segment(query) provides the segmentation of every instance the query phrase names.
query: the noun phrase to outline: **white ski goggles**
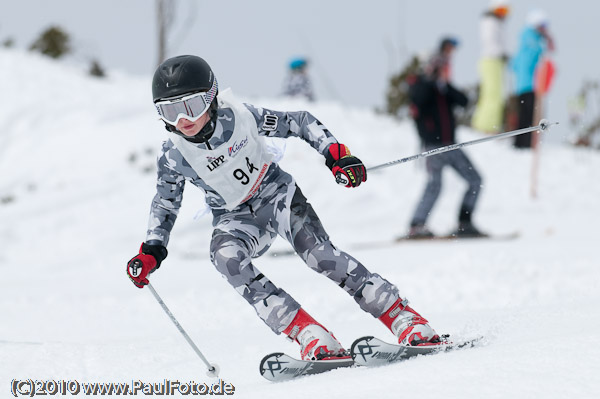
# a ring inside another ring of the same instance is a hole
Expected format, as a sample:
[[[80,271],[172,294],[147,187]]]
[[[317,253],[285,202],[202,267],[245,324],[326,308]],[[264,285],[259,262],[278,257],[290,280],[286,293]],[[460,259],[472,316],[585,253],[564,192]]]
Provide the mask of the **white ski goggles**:
[[[155,103],[156,108],[161,119],[170,124],[176,126],[180,119],[184,118],[192,122],[198,120],[209,108],[216,95],[218,88],[217,83],[215,79],[211,88],[205,92],[200,92],[175,99],[159,101]]]

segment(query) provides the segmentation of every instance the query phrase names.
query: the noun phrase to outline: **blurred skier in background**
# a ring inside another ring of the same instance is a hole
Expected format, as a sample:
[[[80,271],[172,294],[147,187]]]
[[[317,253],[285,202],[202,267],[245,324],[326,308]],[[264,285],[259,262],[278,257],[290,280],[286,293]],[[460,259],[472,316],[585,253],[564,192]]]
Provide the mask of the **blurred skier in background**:
[[[287,292],[279,288],[255,267],[251,259],[264,255],[278,234],[285,238],[309,267],[330,279],[352,297],[362,309],[377,318],[389,328],[402,345],[419,345],[440,343],[440,338],[423,317],[409,307],[406,299],[401,298],[396,287],[379,275],[369,271],[357,260],[334,246],[316,214],[291,175],[280,168],[265,144],[264,137],[297,137],[305,141],[323,156],[337,182],[348,187],[357,187],[368,178],[363,163],[332,135],[323,124],[307,111],[279,112],[239,102],[228,89],[219,93],[216,77],[207,62],[198,56],[185,55],[166,60],[156,70],[152,83],[153,101],[169,133],[158,159],[157,191],[151,204],[148,231],[138,253],[127,264],[127,275],[138,288],[148,284],[148,276],[157,269],[168,255],[166,247],[180,208],[185,184],[196,186],[205,193],[205,201],[212,211],[214,229],[210,246],[210,258],[215,267],[255,310],[259,317],[277,334],[283,334],[300,344],[302,358],[322,360],[349,356],[332,333],[315,320]]]
[[[480,23],[481,57],[479,64],[480,84],[479,99],[472,120],[472,128],[488,133],[497,133],[502,129],[504,113],[504,72],[508,56],[506,48],[504,27],[505,19],[509,12],[508,2],[504,0],[492,0],[488,9],[483,16]]]
[[[512,60],[511,65],[515,75],[516,81],[515,92],[518,97],[518,128],[525,128],[533,125],[534,113],[534,109],[536,105],[536,99],[534,83],[535,73],[541,59],[545,51],[553,51],[554,47],[554,42],[548,28],[548,18],[545,12],[538,10],[532,10],[527,17],[527,23],[521,34],[518,51]],[[515,136],[514,145],[517,148],[530,148],[532,144],[532,133],[527,133],[521,135]]]
[[[295,58],[290,61],[288,74],[284,82],[284,89],[283,91],[285,96],[303,98],[311,101],[315,100],[311,79],[308,73],[308,60],[304,58]]]
[[[456,106],[466,107],[469,99],[451,83],[451,57],[458,44],[457,38],[447,37],[441,41],[438,52],[433,55],[424,69],[424,73],[410,87],[409,96],[412,103],[413,115],[422,144],[425,151],[455,143],[455,135],[456,123],[453,111]],[[425,190],[412,217],[408,237],[414,239],[423,239],[435,237],[433,233],[425,224],[440,194],[442,185],[442,172],[445,166],[451,166],[468,184],[458,216],[458,227],[453,234],[459,237],[473,237],[486,236],[472,224],[472,214],[475,207],[482,183],[482,179],[474,166],[461,148],[429,157],[425,159],[428,178]]]

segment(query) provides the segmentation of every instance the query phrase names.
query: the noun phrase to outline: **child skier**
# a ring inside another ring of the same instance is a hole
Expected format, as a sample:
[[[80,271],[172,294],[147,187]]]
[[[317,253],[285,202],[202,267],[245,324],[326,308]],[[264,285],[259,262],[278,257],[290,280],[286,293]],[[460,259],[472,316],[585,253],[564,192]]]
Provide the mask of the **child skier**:
[[[402,345],[419,345],[437,343],[441,340],[425,319],[407,305],[407,301],[399,296],[397,288],[379,275],[368,271],[361,263],[333,245],[315,213],[291,175],[281,169],[267,150],[263,137],[299,137],[321,153],[337,181],[347,187],[356,187],[366,180],[366,169],[360,160],[351,154],[346,146],[337,142],[330,132],[309,112],[278,112],[238,102],[228,90],[219,93],[216,79],[209,65],[201,57],[186,55],[165,60],[156,70],[152,81],[153,101],[169,133],[158,159],[157,192],[152,202],[146,239],[137,255],[127,263],[127,274],[136,286],[141,288],[148,283],[148,276],[158,268],[167,255],[166,247],[180,207],[185,183],[194,185],[205,191],[205,200],[212,211],[214,229],[210,246],[211,261],[230,283],[255,309],[259,317],[277,334],[283,333],[300,344],[303,360],[322,360],[347,356],[347,352],[332,333],[315,320],[284,290],[277,287],[252,264],[251,260],[264,254],[278,234],[288,240],[298,254],[309,267],[333,280],[351,296],[363,310],[380,319],[395,335]]]

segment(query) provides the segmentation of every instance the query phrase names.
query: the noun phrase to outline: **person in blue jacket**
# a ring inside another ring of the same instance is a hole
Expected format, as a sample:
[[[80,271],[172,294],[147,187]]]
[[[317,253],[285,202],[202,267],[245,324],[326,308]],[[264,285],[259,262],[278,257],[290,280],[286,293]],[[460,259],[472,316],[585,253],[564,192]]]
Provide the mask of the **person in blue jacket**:
[[[289,73],[286,78],[284,84],[284,95],[286,96],[298,98],[303,98],[309,101],[314,101],[315,99],[312,82],[308,73],[308,60],[304,58],[295,58],[290,61],[289,68]]]
[[[518,128],[524,128],[532,126],[533,120],[534,109],[536,102],[534,87],[534,78],[536,68],[546,50],[554,50],[553,40],[549,33],[548,26],[548,19],[545,13],[540,10],[534,10],[527,16],[527,24],[521,34],[519,48],[514,58],[512,59],[511,66],[515,74],[515,93],[518,97],[518,119],[519,123]],[[532,142],[530,133],[515,136],[514,146],[517,148],[530,148]]]

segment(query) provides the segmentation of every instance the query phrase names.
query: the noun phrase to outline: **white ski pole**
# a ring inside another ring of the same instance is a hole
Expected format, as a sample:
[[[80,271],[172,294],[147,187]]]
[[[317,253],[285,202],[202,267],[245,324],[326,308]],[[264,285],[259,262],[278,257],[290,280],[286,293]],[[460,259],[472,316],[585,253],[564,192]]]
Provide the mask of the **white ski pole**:
[[[207,367],[207,376],[212,377],[218,377],[219,368],[216,364],[212,364],[208,362],[208,361],[202,353],[188,335],[170,311],[164,302],[150,283],[146,284],[165,312],[178,329],[196,353],[204,363]]]
[[[404,158],[392,161],[371,167],[367,168],[369,172],[395,165],[434,155],[464,147],[489,141],[518,135],[538,130],[541,131],[546,131],[553,125],[558,124],[558,122],[549,123],[546,119],[542,119],[537,126],[510,131],[483,138],[461,143],[453,144],[437,148]]]

